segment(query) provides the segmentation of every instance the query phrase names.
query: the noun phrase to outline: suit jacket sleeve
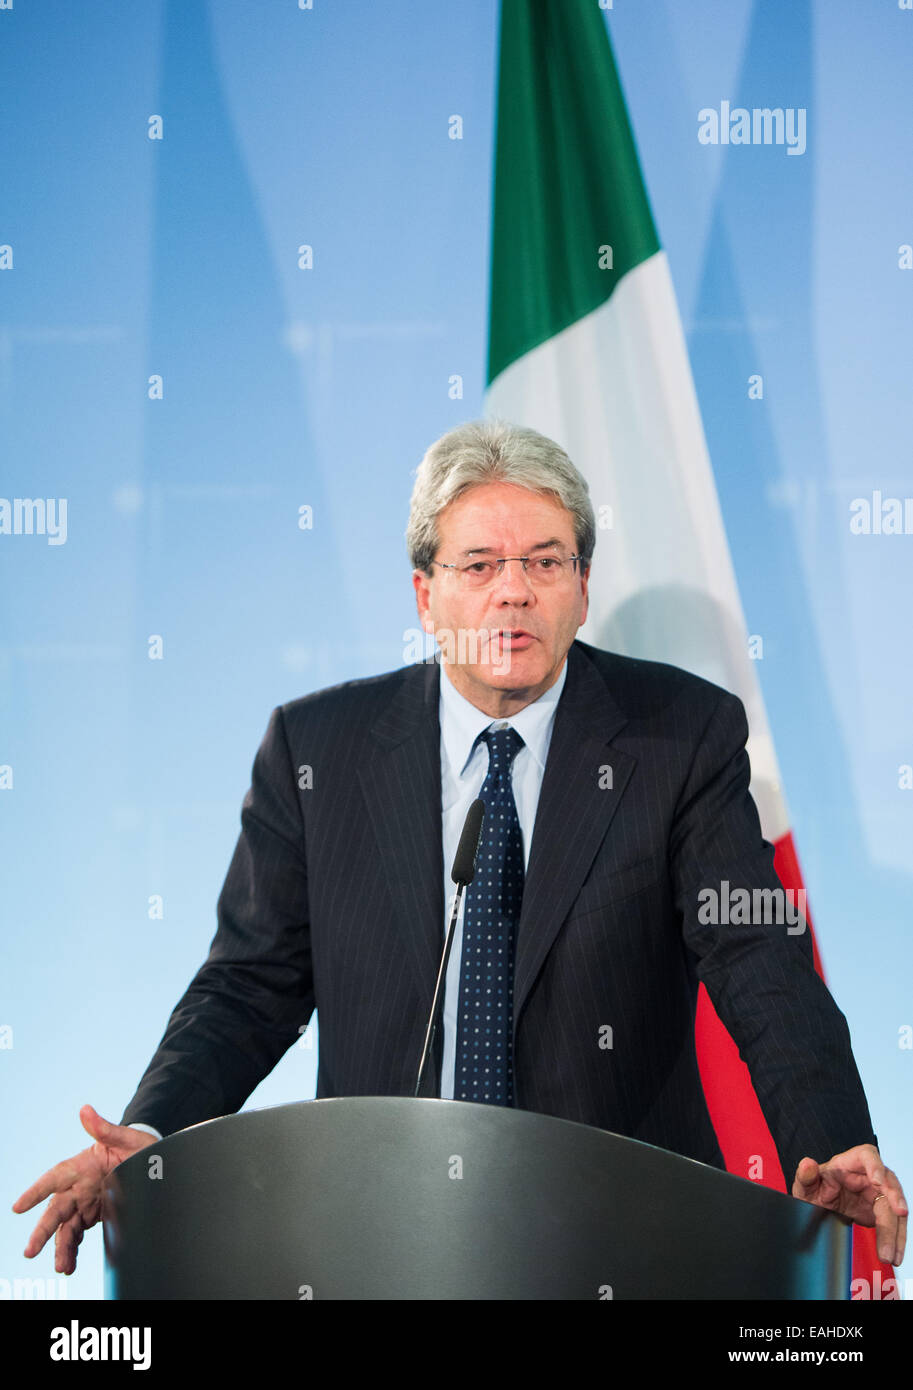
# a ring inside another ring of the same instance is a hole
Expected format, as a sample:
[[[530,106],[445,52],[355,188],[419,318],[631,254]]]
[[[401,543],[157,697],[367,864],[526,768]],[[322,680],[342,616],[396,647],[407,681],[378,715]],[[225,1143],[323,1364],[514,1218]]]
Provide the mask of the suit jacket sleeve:
[[[845,1019],[814,967],[811,935],[803,916],[792,928],[784,921],[763,922],[764,912],[753,911],[748,925],[724,924],[707,908],[712,899],[701,891],[712,889],[721,899],[727,881],[730,900],[736,889],[781,888],[773,865],[774,847],[763,839],[757,809],[749,791],[748,725],[741,700],[725,692],[714,708],[677,805],[670,842],[670,861],[686,944],[697,957],[697,974],[747,1065],[790,1190],[799,1161],[807,1155],[821,1162],[854,1145],[876,1142]]]
[[[314,1006],[303,821],[281,708],[275,709],[253,765],[252,784],[243,802],[240,834],[217,907],[218,926],[208,956],[173,1011],[163,1037],[120,1123],[147,1122],[166,1135],[196,1123],[237,1111],[309,1022]]]

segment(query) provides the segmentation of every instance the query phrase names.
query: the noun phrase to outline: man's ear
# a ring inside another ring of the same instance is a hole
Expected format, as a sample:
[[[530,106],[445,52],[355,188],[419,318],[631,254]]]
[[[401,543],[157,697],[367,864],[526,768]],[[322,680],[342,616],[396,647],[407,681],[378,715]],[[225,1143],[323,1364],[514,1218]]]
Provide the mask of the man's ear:
[[[423,630],[427,632],[433,632],[433,623],[429,614],[430,593],[429,588],[429,577],[424,571],[416,569],[413,573],[413,585],[415,590],[417,610]]]

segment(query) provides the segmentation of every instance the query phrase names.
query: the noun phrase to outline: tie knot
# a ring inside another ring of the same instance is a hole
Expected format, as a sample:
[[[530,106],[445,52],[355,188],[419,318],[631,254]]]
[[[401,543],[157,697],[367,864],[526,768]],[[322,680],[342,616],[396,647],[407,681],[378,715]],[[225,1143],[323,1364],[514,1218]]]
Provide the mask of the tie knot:
[[[504,773],[508,772],[516,755],[524,745],[524,739],[510,726],[493,729],[486,729],[480,736],[489,746],[490,770]]]

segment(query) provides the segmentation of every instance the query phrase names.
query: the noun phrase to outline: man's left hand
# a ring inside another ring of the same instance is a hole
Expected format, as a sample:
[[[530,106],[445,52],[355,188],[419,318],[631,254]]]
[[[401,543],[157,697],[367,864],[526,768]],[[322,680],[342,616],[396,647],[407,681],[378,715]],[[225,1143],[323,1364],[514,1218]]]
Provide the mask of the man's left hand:
[[[792,1196],[835,1211],[857,1224],[877,1228],[877,1250],[879,1259],[895,1266],[901,1263],[904,1255],[908,1209],[902,1188],[895,1174],[884,1166],[877,1148],[868,1143],[845,1151],[820,1164],[807,1156],[799,1162],[792,1188]]]

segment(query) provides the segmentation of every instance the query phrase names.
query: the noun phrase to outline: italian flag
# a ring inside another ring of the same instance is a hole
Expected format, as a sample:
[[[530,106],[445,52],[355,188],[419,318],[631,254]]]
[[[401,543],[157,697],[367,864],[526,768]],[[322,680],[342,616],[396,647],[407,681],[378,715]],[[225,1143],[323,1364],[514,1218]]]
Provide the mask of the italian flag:
[[[611,650],[671,662],[705,676],[742,697],[748,718],[752,787],[765,838],[775,845],[777,872],[785,889],[803,888],[774,751],[713,476],[669,267],[653,221],[603,16],[595,0],[502,0],[494,190],[488,384],[484,413],[534,428],[561,444],[588,481],[599,527],[611,538],[612,568],[594,569],[584,640]],[[788,1187],[746,1068],[701,985],[696,1026],[697,1049],[706,1098],[729,1171],[783,1191]],[[873,1230],[854,1228],[854,1278],[866,1278],[876,1298],[894,1272],[877,1259]]]

